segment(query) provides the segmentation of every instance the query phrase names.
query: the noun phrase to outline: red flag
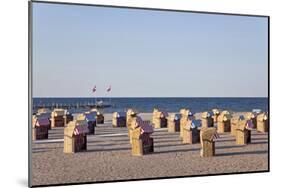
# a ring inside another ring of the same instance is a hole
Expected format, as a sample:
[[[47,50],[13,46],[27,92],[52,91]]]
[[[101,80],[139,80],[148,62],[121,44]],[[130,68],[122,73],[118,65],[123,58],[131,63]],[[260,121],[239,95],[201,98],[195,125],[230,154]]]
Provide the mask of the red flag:
[[[111,85],[110,85],[107,90],[107,92],[111,91]]]
[[[92,90],[93,93],[96,92],[96,84]]]

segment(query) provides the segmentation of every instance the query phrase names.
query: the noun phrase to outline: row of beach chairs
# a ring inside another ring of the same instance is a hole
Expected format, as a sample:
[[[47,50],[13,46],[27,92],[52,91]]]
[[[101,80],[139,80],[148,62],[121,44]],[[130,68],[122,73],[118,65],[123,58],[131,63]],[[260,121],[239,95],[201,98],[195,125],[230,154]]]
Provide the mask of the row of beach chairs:
[[[268,132],[268,114],[264,112],[250,112],[243,116],[233,116],[227,111],[220,111],[217,109],[213,109],[212,112],[202,112],[200,120],[196,119],[193,113],[187,109],[181,109],[179,113],[172,113],[168,114],[157,109],[153,110],[152,122],[142,120],[136,111],[129,109],[125,112],[115,112],[112,116],[112,127],[128,127],[128,135],[130,142],[133,156],[140,156],[154,151],[153,140],[151,136],[155,129],[160,128],[167,127],[169,132],[178,132],[181,139],[184,144],[190,144],[201,143],[201,151],[200,155],[203,157],[215,156],[215,140],[219,138],[220,133],[229,133],[236,137],[236,144],[240,145],[244,145],[251,142],[251,130],[257,129],[260,132]],[[82,114],[71,115],[67,110],[61,109],[54,109],[51,113],[45,109],[39,109],[37,113],[33,115],[33,140],[44,139],[48,139],[48,130],[57,127],[64,127],[64,153],[73,153],[87,150],[87,134],[95,134],[95,128],[98,123],[104,123],[104,117],[96,108]]]
[[[217,109],[213,109],[212,112],[202,112],[200,120],[196,119],[189,109],[181,109],[179,114],[172,113],[170,114],[154,109],[152,119],[152,123],[151,127],[158,128],[168,127],[168,132],[179,132],[183,143],[186,144],[190,144],[201,143],[201,148],[200,157],[209,157],[215,155],[215,140],[219,138],[219,134],[228,132],[235,136],[237,145],[245,145],[251,143],[251,131],[255,129],[260,132],[264,133],[268,131],[268,115],[266,112],[256,111],[246,113],[244,116],[233,116],[227,111],[220,111]],[[142,137],[142,135],[139,130],[137,136],[133,133],[136,131],[134,127],[136,124],[138,118],[137,113],[130,109],[127,112],[127,124],[129,133],[130,141],[132,145],[132,155],[140,155],[148,153],[147,151],[153,152],[153,143],[145,142]],[[142,147],[140,147],[131,141],[135,138],[139,139],[139,143],[142,143]],[[153,131],[150,131],[147,135],[149,138]],[[149,150],[145,150],[140,148],[152,148]],[[145,127],[149,127],[149,122],[147,122]]]

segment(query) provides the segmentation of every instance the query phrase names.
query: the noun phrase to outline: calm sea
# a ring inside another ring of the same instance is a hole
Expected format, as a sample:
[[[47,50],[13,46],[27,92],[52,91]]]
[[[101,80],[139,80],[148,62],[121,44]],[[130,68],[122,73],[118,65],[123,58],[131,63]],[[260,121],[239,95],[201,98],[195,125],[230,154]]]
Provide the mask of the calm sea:
[[[128,108],[133,108],[141,112],[152,112],[153,108],[156,107],[164,111],[171,112],[176,112],[183,108],[189,108],[193,113],[200,112],[210,110],[213,108],[217,108],[232,111],[252,111],[252,109],[260,109],[264,111],[268,111],[268,98],[109,98],[97,98],[98,101],[102,100],[105,104],[109,103],[113,106],[102,110],[104,113],[118,111],[123,111]],[[48,105],[52,104],[65,105],[71,105],[76,106],[95,102],[95,98],[33,98],[33,102],[35,105],[42,104]],[[89,109],[77,108],[71,108],[70,110],[72,113],[77,112],[83,112]]]

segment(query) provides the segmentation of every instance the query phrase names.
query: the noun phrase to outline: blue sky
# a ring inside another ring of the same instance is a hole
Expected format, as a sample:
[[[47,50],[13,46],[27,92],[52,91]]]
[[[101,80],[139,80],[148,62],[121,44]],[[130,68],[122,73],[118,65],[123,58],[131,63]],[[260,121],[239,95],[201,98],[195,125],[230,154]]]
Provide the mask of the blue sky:
[[[95,96],[118,97],[266,97],[268,88],[267,23],[267,18],[259,17],[230,16],[209,14],[187,13],[159,11],[68,5],[33,3],[33,97],[89,97],[94,96],[91,92],[92,86],[97,85]],[[112,90],[109,94],[105,90],[111,84]]]

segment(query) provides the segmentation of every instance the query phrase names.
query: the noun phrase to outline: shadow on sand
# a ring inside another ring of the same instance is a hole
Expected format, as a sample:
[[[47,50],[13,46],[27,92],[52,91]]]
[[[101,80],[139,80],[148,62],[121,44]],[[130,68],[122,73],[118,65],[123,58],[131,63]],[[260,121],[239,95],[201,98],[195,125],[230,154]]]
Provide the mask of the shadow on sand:
[[[183,152],[198,151],[201,149],[199,148],[193,148],[191,149],[182,149],[174,150],[160,151],[155,151],[152,153],[150,154],[161,154],[168,153]]]
[[[252,151],[240,152],[236,152],[222,153],[216,154],[216,156],[230,156],[239,155],[243,155],[258,154],[264,154],[269,152],[266,150],[260,150],[258,151]]]

